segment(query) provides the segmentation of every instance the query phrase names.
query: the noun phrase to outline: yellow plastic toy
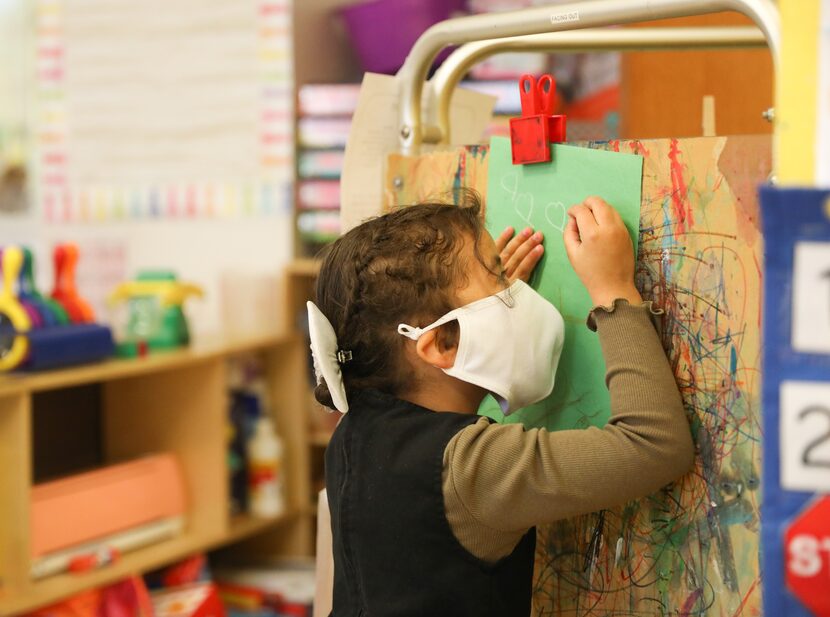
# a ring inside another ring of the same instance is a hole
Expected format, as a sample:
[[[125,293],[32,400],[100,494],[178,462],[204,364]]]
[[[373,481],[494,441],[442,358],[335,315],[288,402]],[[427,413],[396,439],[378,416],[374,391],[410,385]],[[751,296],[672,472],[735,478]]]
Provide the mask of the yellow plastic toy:
[[[20,365],[26,358],[29,347],[28,340],[24,333],[29,331],[32,327],[32,323],[27,313],[18,300],[14,292],[14,284],[18,277],[23,264],[23,254],[21,248],[14,246],[3,248],[2,261],[3,287],[0,293],[0,371],[5,371],[13,369]]]

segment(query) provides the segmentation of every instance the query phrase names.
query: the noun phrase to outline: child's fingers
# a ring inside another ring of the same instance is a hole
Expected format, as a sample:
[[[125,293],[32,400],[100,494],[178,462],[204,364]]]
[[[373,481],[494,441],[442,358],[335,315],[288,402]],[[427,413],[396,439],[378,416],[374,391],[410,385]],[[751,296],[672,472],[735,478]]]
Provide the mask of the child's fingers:
[[[592,211],[585,204],[579,204],[571,207],[568,211],[569,216],[575,219],[581,241],[591,238],[596,232],[598,228],[597,222]]]
[[[564,243],[567,253],[570,257],[576,249],[580,246],[581,242],[576,220],[574,217],[570,216],[567,223],[563,236]]]
[[[536,232],[519,245],[516,249],[503,264],[506,273],[509,278],[516,279],[515,274],[518,267],[528,255],[532,253],[534,249],[540,245],[543,240],[543,236],[541,232]]]
[[[509,241],[503,249],[499,251],[503,265],[507,263],[516,251],[526,240],[532,236],[533,230],[529,227],[528,227],[509,239]]]
[[[508,227],[495,239],[495,244],[497,252],[500,253],[504,250],[508,243],[514,235],[515,231],[513,227]]]
[[[533,271],[544,253],[544,248],[542,244],[538,244],[527,254],[517,266],[513,275],[510,279],[512,281],[519,279],[528,282]]]
[[[615,209],[602,199],[596,196],[590,196],[582,203],[593,213],[594,217],[599,224],[612,224],[620,220],[620,216]]]

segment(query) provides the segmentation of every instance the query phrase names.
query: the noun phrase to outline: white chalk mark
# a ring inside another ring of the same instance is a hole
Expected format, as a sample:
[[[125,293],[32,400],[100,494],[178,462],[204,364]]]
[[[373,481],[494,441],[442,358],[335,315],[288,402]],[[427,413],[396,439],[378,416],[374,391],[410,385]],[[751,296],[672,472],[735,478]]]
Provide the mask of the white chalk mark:
[[[624,545],[624,541],[622,536],[618,538],[616,543],[615,556],[615,567],[619,567],[620,561],[622,554],[622,550]]]
[[[560,202],[551,202],[545,208],[545,217],[548,223],[555,229],[561,232],[563,232],[567,224],[567,211],[564,205]]]
[[[535,198],[532,192],[519,192],[520,181],[518,173],[509,173],[501,178],[500,186],[505,193],[508,202],[518,217],[527,225],[533,227],[537,226],[533,219],[535,208]],[[565,230],[567,223],[567,210],[563,203],[557,201],[546,204],[544,208],[544,216],[547,223],[550,227],[561,232]]]
[[[534,197],[530,194],[520,194],[514,203],[514,209],[517,215],[528,225],[532,227],[533,226],[532,217],[534,209]]]
[[[500,183],[502,188],[509,194],[511,203],[515,201],[517,195],[518,189],[518,174],[514,173],[513,174],[509,174],[503,177]]]

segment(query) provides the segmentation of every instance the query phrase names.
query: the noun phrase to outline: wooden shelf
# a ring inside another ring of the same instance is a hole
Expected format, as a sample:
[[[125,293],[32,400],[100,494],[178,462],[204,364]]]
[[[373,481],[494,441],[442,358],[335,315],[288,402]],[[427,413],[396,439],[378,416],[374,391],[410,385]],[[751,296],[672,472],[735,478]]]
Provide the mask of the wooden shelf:
[[[23,392],[33,392],[70,387],[88,383],[109,381],[138,376],[183,367],[223,356],[258,350],[296,340],[297,334],[275,333],[249,338],[224,338],[218,337],[201,340],[188,347],[167,352],[156,352],[142,358],[132,359],[113,359],[91,364],[52,371],[36,373],[20,373],[0,375],[0,396],[11,395]]]
[[[297,516],[297,512],[287,511],[276,517],[268,518],[264,518],[246,514],[234,516],[231,520],[229,531],[224,537],[220,544],[215,544],[209,548],[214,548],[223,544],[231,543],[254,535],[291,519]]]
[[[312,521],[301,512],[309,500],[309,454],[305,400],[306,347],[299,335],[286,330],[254,337],[201,339],[186,348],[135,359],[115,359],[90,365],[40,373],[0,376],[0,586],[0,615],[13,615],[55,602],[79,592],[169,564],[194,553],[227,547],[241,556],[306,556],[313,552]],[[137,458],[153,452],[169,452],[177,458],[188,495],[187,531],[181,536],[124,555],[120,561],[105,568],[81,574],[64,574],[33,582],[29,576],[31,492],[36,444],[33,438],[33,415],[50,418],[72,407],[62,399],[61,391],[83,385],[95,385],[101,453],[97,464],[104,465]],[[229,489],[227,479],[228,359],[247,352],[254,352],[260,365],[269,409],[284,440],[285,495],[289,513],[279,518],[265,519],[243,516],[228,520]]]
[[[87,589],[115,582],[133,574],[139,574],[158,568],[196,553],[214,549],[258,534],[297,517],[298,512],[288,512],[276,518],[260,518],[247,515],[242,515],[232,518],[227,533],[213,536],[201,536],[194,533],[186,533],[179,537],[127,553],[117,562],[107,567],[81,574],[62,574],[31,583],[25,593],[5,596],[0,594],[0,615],[16,614],[49,604]]]

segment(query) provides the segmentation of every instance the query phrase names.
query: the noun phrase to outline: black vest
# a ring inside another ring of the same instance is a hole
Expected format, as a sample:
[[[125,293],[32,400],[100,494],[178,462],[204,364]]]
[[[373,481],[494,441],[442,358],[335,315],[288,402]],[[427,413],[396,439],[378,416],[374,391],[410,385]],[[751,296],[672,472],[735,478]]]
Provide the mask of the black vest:
[[[510,555],[493,565],[477,559],[459,544],[446,519],[442,488],[443,452],[453,435],[480,419],[474,415],[435,412],[373,390],[359,392],[350,402],[350,409],[336,429],[326,453],[326,479],[333,534],[334,574],[333,616],[338,617],[488,617],[525,617],[530,614],[535,532],[532,528]]]

